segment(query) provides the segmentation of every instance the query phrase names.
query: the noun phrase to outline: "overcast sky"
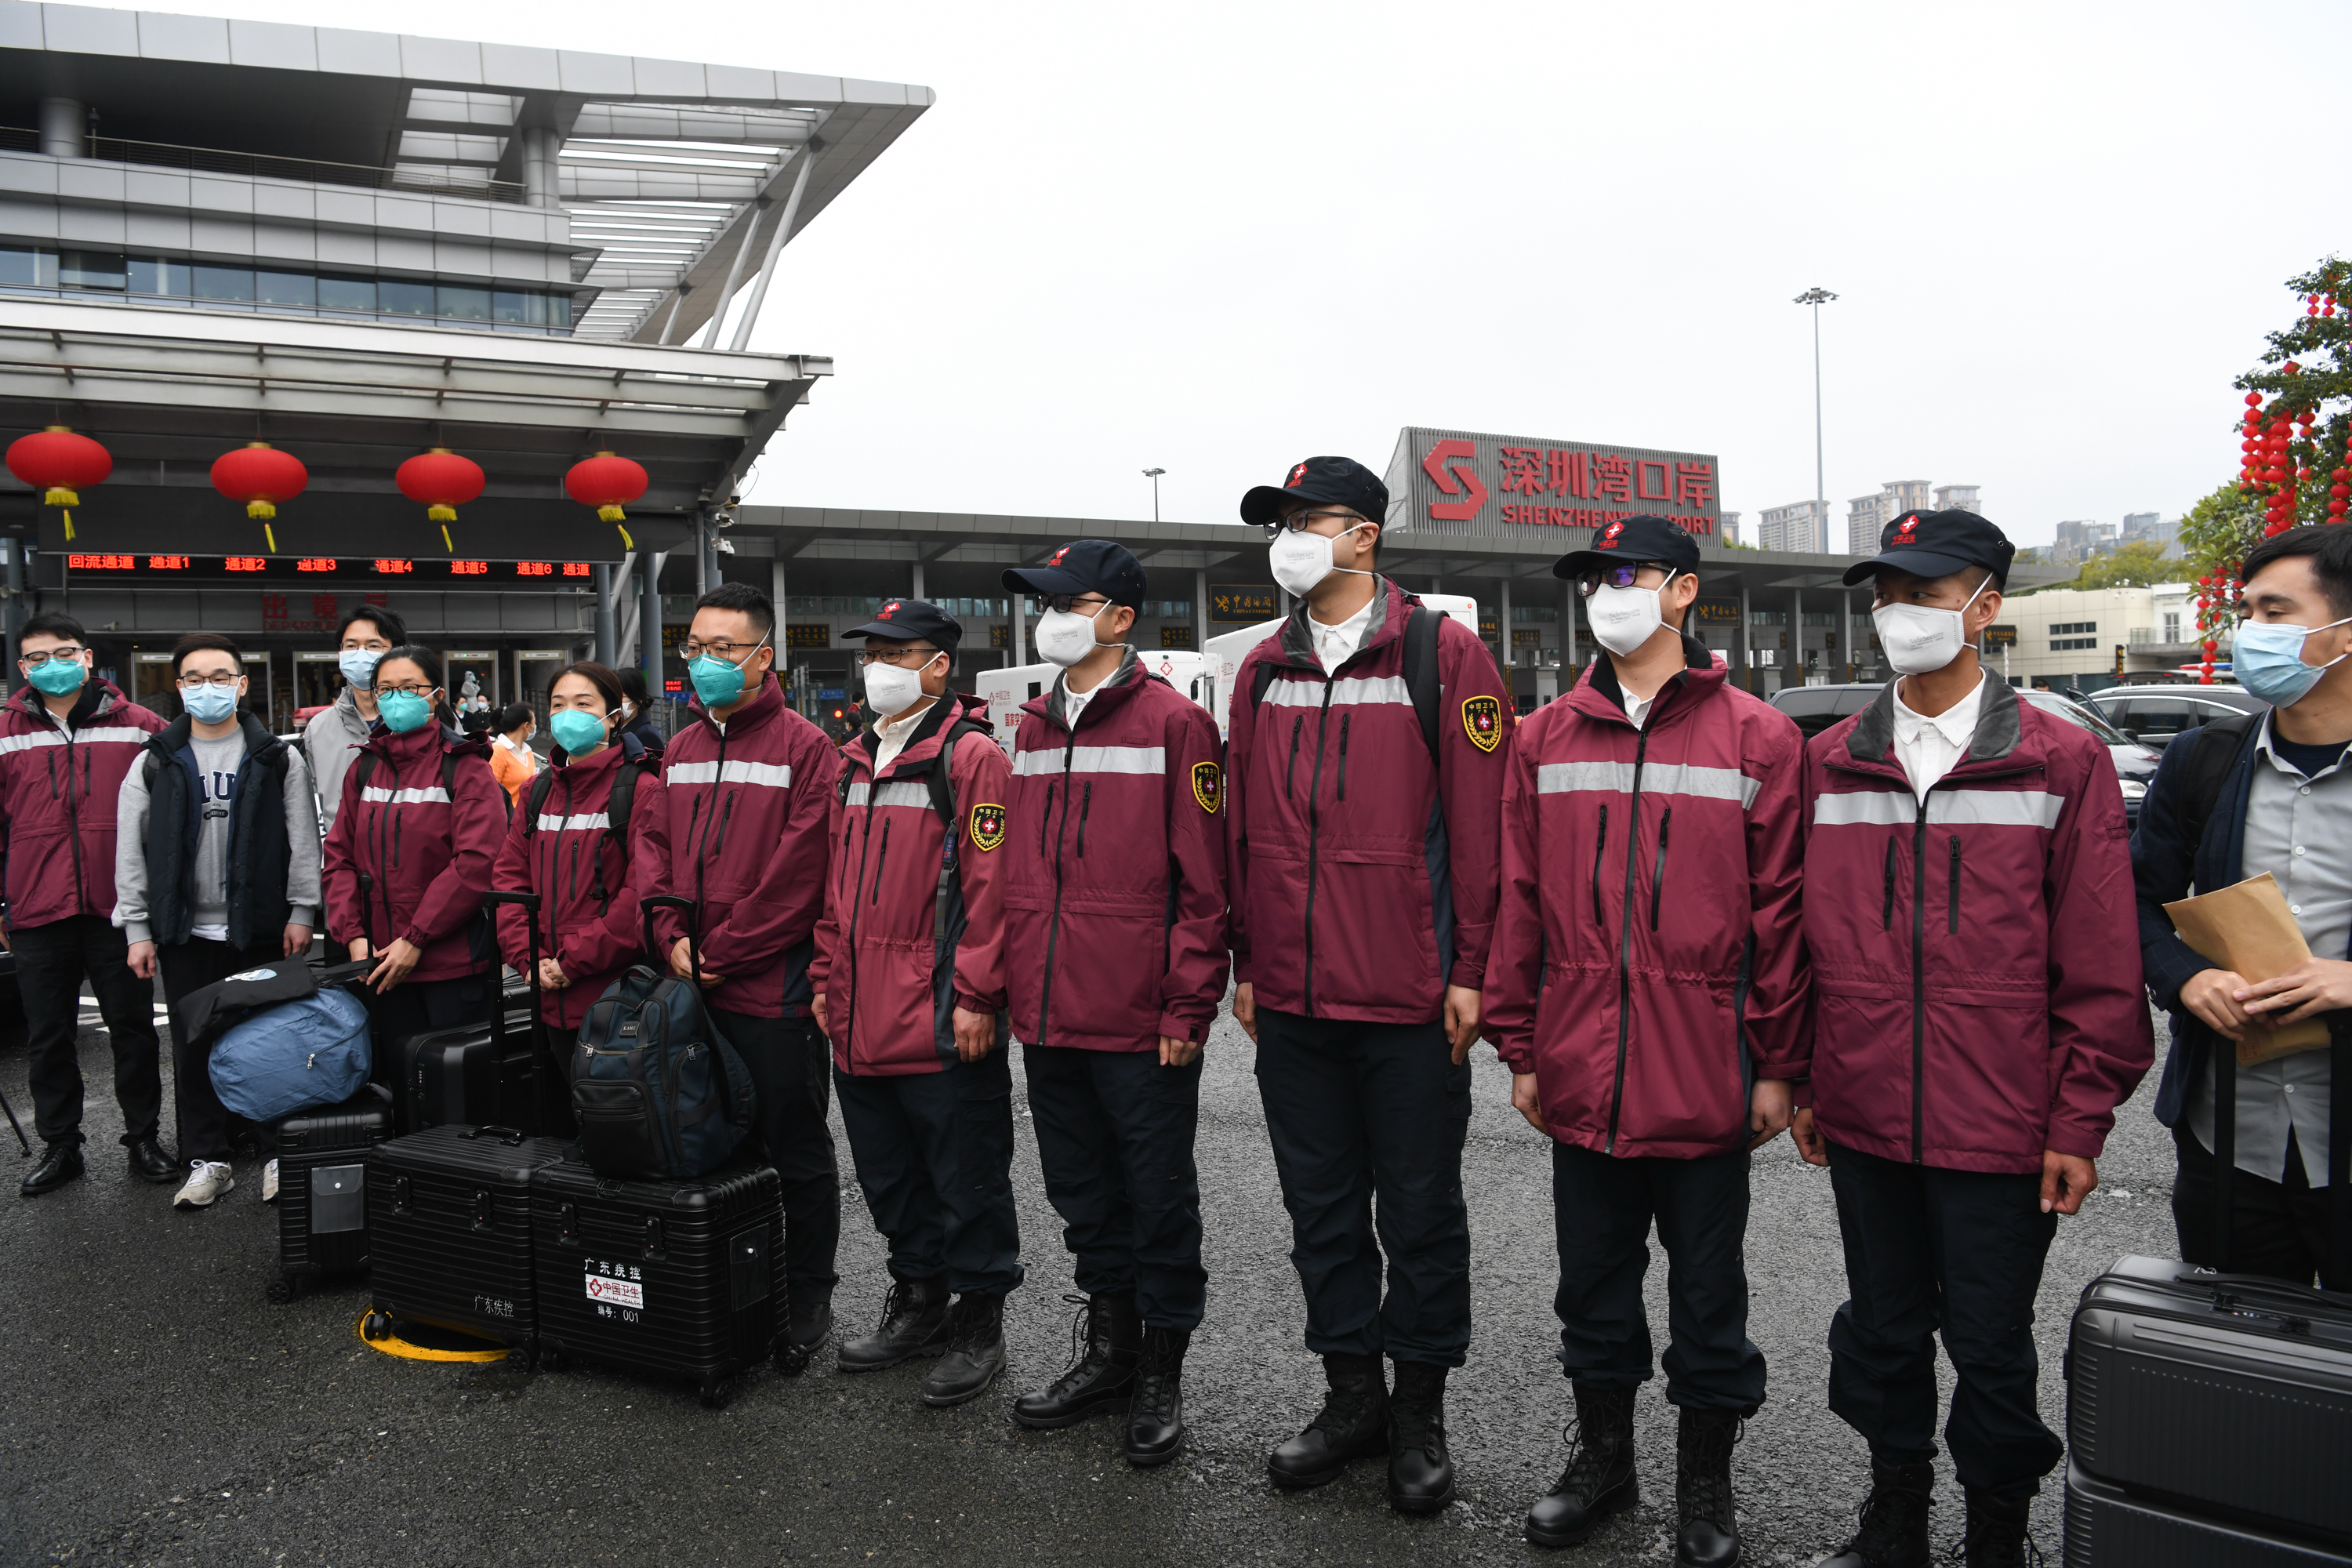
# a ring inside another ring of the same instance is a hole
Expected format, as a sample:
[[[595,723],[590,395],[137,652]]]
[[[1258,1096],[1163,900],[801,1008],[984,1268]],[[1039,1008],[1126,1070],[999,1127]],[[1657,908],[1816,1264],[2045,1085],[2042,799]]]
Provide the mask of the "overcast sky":
[[[2049,542],[2057,520],[2180,511],[2235,470],[2236,375],[2294,306],[2281,281],[2348,242],[2335,68],[2352,46],[2352,10],[2341,5],[1821,5],[1344,4],[1039,5],[406,0],[396,15],[340,19],[419,33],[739,63],[929,85],[939,101],[787,250],[754,346],[833,354],[838,366],[764,458],[752,499],[768,503],[1148,517],[1154,465],[1169,518],[1229,521],[1240,493],[1309,453],[1344,452],[1381,469],[1405,424],[1718,453],[1725,506],[1747,513],[1814,494],[1811,322],[1791,297],[1817,283],[1843,296],[1822,310],[1828,493],[1841,540],[1846,500],[1897,478],[1979,484],[1987,514],[2023,543]],[[327,19],[299,0],[226,0],[180,8],[303,22]]]

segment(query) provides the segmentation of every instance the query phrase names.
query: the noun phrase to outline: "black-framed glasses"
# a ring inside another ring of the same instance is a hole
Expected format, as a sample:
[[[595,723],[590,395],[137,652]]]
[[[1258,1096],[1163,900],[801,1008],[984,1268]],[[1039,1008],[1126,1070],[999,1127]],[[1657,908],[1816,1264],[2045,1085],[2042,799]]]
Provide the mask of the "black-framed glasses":
[[[1260,525],[1269,541],[1280,538],[1283,533],[1308,531],[1310,524],[1321,520],[1337,519],[1358,526],[1371,521],[1349,510],[1339,508],[1306,509]]]
[[[67,662],[77,662],[89,649],[77,647],[68,647],[50,651],[38,651],[23,653],[19,657],[19,664],[27,670],[38,669],[47,665],[53,658]]]
[[[431,701],[438,689],[421,682],[401,684],[379,684],[375,689],[378,700],[389,693],[398,692],[411,695]]]
[[[1633,562],[1580,572],[1575,580],[1577,590],[1580,596],[1590,597],[1604,585],[1625,590],[1636,585],[1640,570],[1650,568],[1670,573],[1672,569],[1654,562]]]
[[[885,649],[866,648],[856,655],[856,661],[862,668],[879,663],[896,668],[920,668],[946,650],[935,647],[908,647]]]
[[[1083,613],[1091,616],[1108,605],[1109,601],[1097,595],[1079,594],[1076,595],[1032,595],[1029,601],[1032,613],[1040,616],[1048,613]]]
[[[689,639],[680,645],[680,651],[687,661],[707,656],[740,665],[767,643],[765,637],[748,646],[723,638],[706,642]]]
[[[198,674],[184,674],[176,679],[176,684],[181,689],[193,690],[207,685],[222,688],[232,688],[245,678],[240,672],[215,672],[209,675]]]

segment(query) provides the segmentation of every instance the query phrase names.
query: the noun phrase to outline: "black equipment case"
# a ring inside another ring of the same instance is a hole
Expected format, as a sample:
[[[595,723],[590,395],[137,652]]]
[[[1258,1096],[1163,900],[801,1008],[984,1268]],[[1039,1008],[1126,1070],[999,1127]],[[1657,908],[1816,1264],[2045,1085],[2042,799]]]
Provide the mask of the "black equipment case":
[[[541,1049],[537,973],[534,895],[531,973],[503,978],[489,1022],[417,1033],[394,1043],[386,1079],[395,1086],[399,1126],[404,1134],[443,1124],[539,1127],[532,1100],[534,1075]],[[489,902],[518,901],[519,895],[493,893]]]
[[[279,1173],[278,1222],[280,1279],[269,1285],[268,1299],[280,1303],[292,1300],[309,1279],[326,1273],[360,1271],[369,1266],[370,1247],[365,1198],[365,1168],[368,1151],[391,1137],[393,1119],[390,1095],[373,1082],[341,1105],[298,1113],[279,1124],[278,1158]]]
[[[719,1405],[729,1382],[772,1354],[781,1371],[798,1372],[783,1337],[788,1319],[780,1179],[774,1168],[740,1158],[698,1179],[655,1182],[601,1177],[584,1163],[570,1160],[535,1171],[530,1195],[541,1351],[551,1365],[571,1357],[696,1384],[704,1405]]]

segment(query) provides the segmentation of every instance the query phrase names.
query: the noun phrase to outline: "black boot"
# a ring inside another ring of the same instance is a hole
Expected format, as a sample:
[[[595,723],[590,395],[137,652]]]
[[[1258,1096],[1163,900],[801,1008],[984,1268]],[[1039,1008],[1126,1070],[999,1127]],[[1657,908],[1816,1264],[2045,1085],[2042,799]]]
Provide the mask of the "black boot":
[[[957,1300],[951,1320],[952,1329],[945,1355],[924,1381],[920,1390],[925,1403],[938,1408],[961,1404],[981,1394],[1004,1368],[1006,1358],[1003,1327],[1004,1294],[967,1292]]]
[[[70,1136],[47,1144],[37,1163],[23,1179],[20,1187],[20,1195],[27,1197],[47,1194],[80,1176],[84,1171],[84,1161],[78,1138]]]
[[[845,1372],[866,1372],[897,1365],[916,1356],[939,1354],[945,1350],[949,1335],[950,1297],[945,1275],[928,1279],[894,1278],[894,1283],[885,1301],[877,1332],[844,1342],[840,1348],[836,1363]]]
[[[1580,1544],[1609,1517],[1639,1504],[1633,1436],[1634,1388],[1591,1388],[1577,1383],[1571,1385],[1577,1410],[1577,1434],[1570,1458],[1550,1492],[1533,1506],[1526,1521],[1526,1538],[1530,1543],[1553,1549]]]
[[[1408,1513],[1433,1513],[1446,1508],[1455,1498],[1455,1480],[1444,1426],[1444,1394],[1448,1368],[1438,1364],[1399,1361],[1390,1410],[1388,1499],[1393,1510]]]
[[[1731,1453],[1741,1434],[1742,1417],[1732,1412],[1683,1408],[1678,1411],[1676,1496],[1678,1519],[1675,1568],[1735,1568],[1742,1558],[1731,1481]]]
[[[791,1294],[784,1332],[775,1347],[774,1361],[777,1369],[785,1375],[799,1375],[830,1335],[833,1324],[830,1295],[814,1295],[795,1291]]]
[[[1023,1395],[1013,1405],[1013,1420],[1029,1429],[1055,1429],[1073,1425],[1097,1412],[1125,1404],[1131,1395],[1144,1331],[1131,1296],[1065,1297],[1081,1308],[1073,1324],[1072,1363],[1055,1382],[1040,1391]]]
[[[135,1178],[157,1184],[175,1184],[184,1180],[186,1173],[181,1163],[164,1152],[156,1135],[151,1134],[127,1145],[127,1158],[130,1170]]]
[[[1927,1568],[1930,1562],[1928,1519],[1934,1482],[1933,1468],[1930,1464],[1886,1465],[1873,1459],[1873,1489],[1860,1509],[1859,1530],[1840,1552],[1823,1561],[1817,1568]]]
[[[1141,1468],[1156,1467],[1173,1458],[1182,1450],[1185,1442],[1181,1384],[1182,1365],[1189,1344],[1190,1331],[1147,1327],[1128,1417],[1123,1453],[1130,1464]]]
[[[1386,1452],[1390,1401],[1383,1361],[1379,1355],[1324,1355],[1328,1390],[1323,1408],[1304,1431],[1277,1447],[1268,1458],[1269,1476],[1276,1485],[1293,1489],[1318,1487],[1338,1478],[1350,1460]]]
[[[2031,1497],[2001,1497],[1976,1488],[1965,1488],[1966,1521],[1962,1556],[1967,1568],[2025,1568],[2028,1563]],[[2031,1561],[2041,1561],[2036,1550]]]

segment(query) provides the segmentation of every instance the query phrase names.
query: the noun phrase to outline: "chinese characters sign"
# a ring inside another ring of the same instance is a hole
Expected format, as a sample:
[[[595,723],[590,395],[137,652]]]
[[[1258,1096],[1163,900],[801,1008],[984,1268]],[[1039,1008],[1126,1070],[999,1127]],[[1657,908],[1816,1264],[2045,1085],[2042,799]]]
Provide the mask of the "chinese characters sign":
[[[1713,456],[1486,434],[1409,428],[1402,433],[1386,479],[1391,497],[1391,529],[1505,536],[1527,527],[1596,530],[1630,516],[1645,513],[1664,516],[1695,535],[1712,540],[1717,535],[1719,512],[1718,463]]]

